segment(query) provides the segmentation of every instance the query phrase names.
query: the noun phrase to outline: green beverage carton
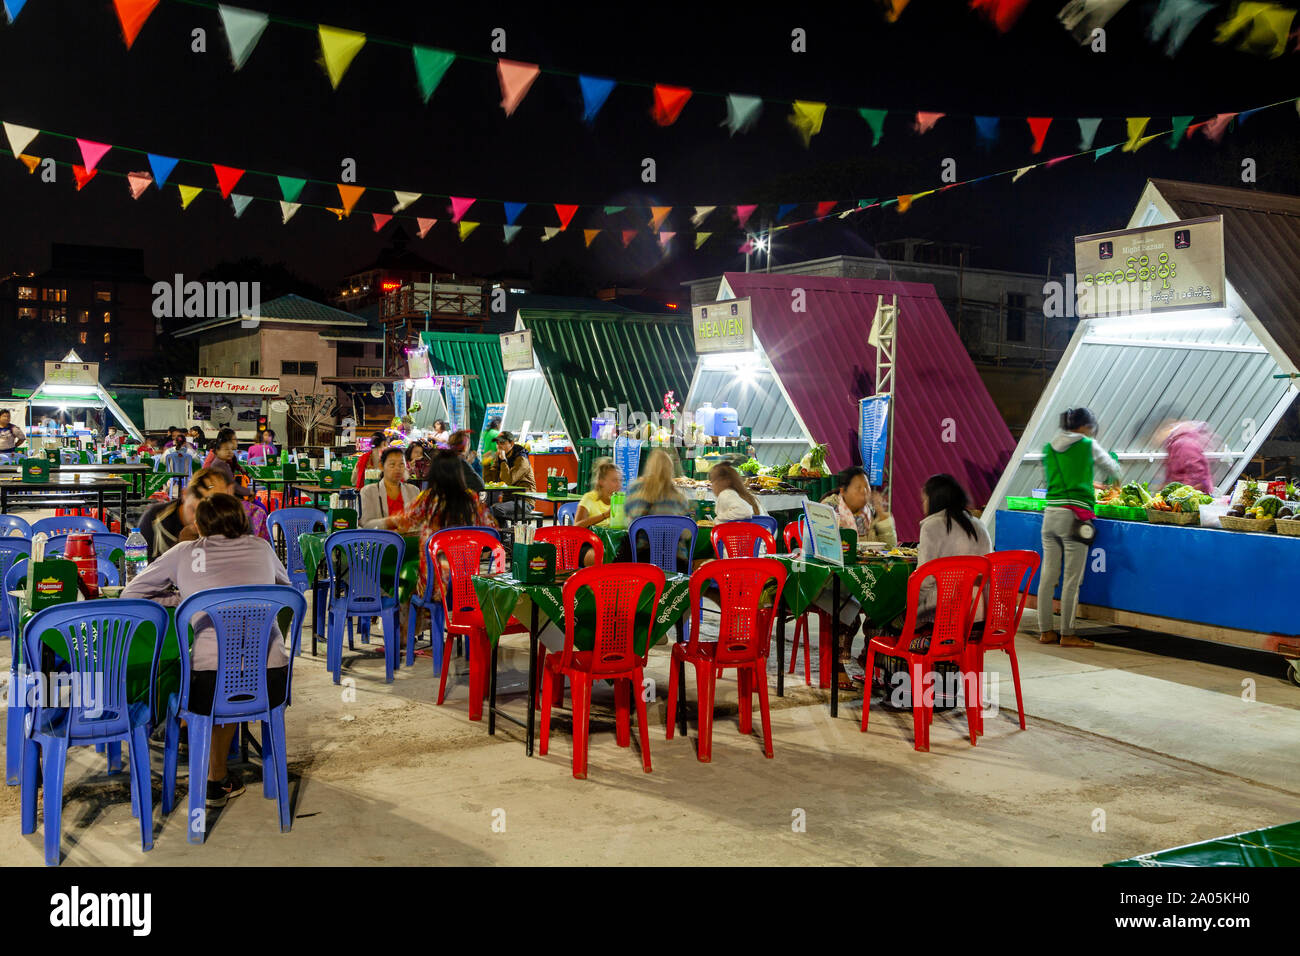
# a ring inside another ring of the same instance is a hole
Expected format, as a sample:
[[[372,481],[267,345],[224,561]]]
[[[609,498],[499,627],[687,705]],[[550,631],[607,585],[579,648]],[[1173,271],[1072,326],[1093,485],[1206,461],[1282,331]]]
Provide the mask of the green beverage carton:
[[[23,458],[21,464],[22,481],[27,482],[44,482],[49,480],[51,469],[51,463],[44,458]]]
[[[357,514],[354,509],[346,508],[338,508],[327,511],[327,519],[329,531],[353,529],[357,528]]]
[[[515,543],[512,549],[512,573],[515,579],[527,584],[548,583],[554,581],[556,572],[556,547],[551,543],[533,543],[529,544]]]
[[[858,536],[856,530],[852,529],[840,529],[842,551],[844,564],[856,564],[858,560],[858,555],[857,546]]]

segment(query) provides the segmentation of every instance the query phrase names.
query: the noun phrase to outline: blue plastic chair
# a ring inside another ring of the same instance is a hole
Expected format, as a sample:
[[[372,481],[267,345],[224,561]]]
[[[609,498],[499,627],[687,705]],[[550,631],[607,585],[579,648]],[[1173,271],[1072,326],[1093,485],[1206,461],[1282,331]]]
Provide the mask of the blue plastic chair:
[[[557,508],[556,519],[557,524],[564,525],[573,525],[576,520],[576,515],[579,502],[566,502]]]
[[[126,544],[126,536],[119,533],[105,532],[93,532],[93,546],[97,558],[107,560],[114,565],[118,564],[112,557],[113,552],[119,552],[124,560]],[[45,554],[48,559],[64,557],[68,534],[58,534],[50,537],[47,542]]]
[[[6,725],[6,785],[19,785],[23,739],[23,727],[26,710],[25,695],[18,692],[18,677],[21,642],[13,627],[18,615],[18,598],[10,596],[9,592],[17,589],[26,574],[26,555],[30,555],[30,543],[22,538],[0,539],[0,565],[3,569],[4,594],[0,617],[11,640],[11,662]]]
[[[761,525],[772,535],[774,539],[778,539],[778,535],[779,527],[777,519],[769,515],[762,514],[744,519],[740,519]]]
[[[332,673],[334,684],[341,683],[342,640],[345,623],[356,617],[368,625],[370,617],[380,616],[383,620],[386,682],[392,683],[394,671],[401,666],[398,593],[400,570],[404,556],[404,539],[396,532],[374,529],[353,529],[333,532],[325,541],[326,562],[329,572],[329,610],[328,614],[326,666]],[[383,556],[388,547],[396,548],[396,560],[390,581],[382,580]],[[345,559],[346,579],[336,576],[336,556],[340,551]]]
[[[188,454],[173,450],[166,453],[164,457],[165,471],[179,474],[180,477],[169,480],[169,497],[178,497],[183,493],[187,484],[192,476],[194,459]]]
[[[69,515],[49,517],[40,519],[33,524],[31,529],[32,535],[42,533],[51,536],[85,532],[106,534],[110,533],[108,528],[102,521],[90,517]]]
[[[63,448],[59,451],[61,464],[80,464],[80,456],[78,451],[73,449]]]
[[[174,805],[179,747],[179,720],[184,719],[188,726],[189,752],[189,777],[187,841],[202,845],[206,829],[206,796],[212,727],[255,720],[262,722],[263,796],[278,801],[280,832],[289,832],[292,825],[289,799],[284,711],[290,702],[293,660],[301,640],[301,629],[306,610],[306,599],[293,587],[273,585],[215,588],[194,594],[179,605],[175,616],[178,635],[185,635],[197,615],[206,615],[215,630],[218,649],[215,692],[211,714],[196,714],[189,709],[191,667],[189,639],[180,639],[180,692],[170,696],[166,706],[162,800],[162,813],[169,814]],[[275,628],[278,613],[285,608],[291,609],[289,669],[284,702],[270,707],[267,686],[267,660],[273,641],[281,639]],[[154,682],[156,687],[162,645],[160,641],[154,656]]]
[[[43,780],[45,863],[56,866],[60,861],[61,819],[65,767],[68,747],[127,742],[129,746],[132,813],[139,819],[143,851],[153,847],[152,793],[148,736],[154,686],[151,682],[149,703],[130,703],[127,694],[127,663],[130,647],[144,624],[152,626],[156,655],[168,628],[167,609],[151,601],[114,599],[72,603],[43,609],[30,619],[23,634],[26,661],[39,662],[42,658],[42,633],[58,630],[67,642],[70,672],[78,681],[69,707],[50,706],[34,694],[34,705],[26,717],[21,777],[21,829],[24,834],[35,833],[38,766]]]
[[[628,534],[633,560],[637,559],[639,539],[642,535],[650,542],[650,563],[671,574],[679,572],[678,561],[679,544],[683,535],[689,535],[688,557],[694,553],[697,525],[694,519],[677,515],[646,515],[636,519],[630,524]]]
[[[120,586],[121,574],[117,564],[107,558],[97,557],[98,587],[113,586]]]
[[[10,536],[13,530],[17,530],[21,532],[23,536],[30,538],[32,533],[31,525],[24,519],[16,515],[0,514],[0,529],[5,529],[5,535]]]
[[[326,530],[326,517],[322,511],[309,507],[291,507],[277,509],[267,515],[267,526],[274,545],[278,528],[283,539],[285,551],[284,563],[292,585],[304,595],[310,586],[299,541],[299,535]]]
[[[414,629],[420,608],[428,608],[430,612],[430,632],[432,648],[434,676],[441,673],[445,620],[445,611],[442,601],[435,594],[437,577],[430,572],[423,594],[412,594],[406,625],[406,666],[414,667]],[[487,534],[500,540],[500,535],[497,529],[485,526],[457,526],[442,529],[431,537],[426,545],[426,565],[431,568],[430,559],[427,555],[431,552],[433,540],[445,531],[456,530],[473,530]]]

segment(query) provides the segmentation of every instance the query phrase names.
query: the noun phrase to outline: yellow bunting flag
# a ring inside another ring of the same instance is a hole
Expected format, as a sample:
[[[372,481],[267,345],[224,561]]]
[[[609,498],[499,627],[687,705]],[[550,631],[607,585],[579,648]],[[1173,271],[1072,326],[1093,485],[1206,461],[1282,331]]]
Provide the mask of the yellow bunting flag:
[[[695,249],[699,249],[705,241],[706,242],[711,237],[712,233],[710,232],[697,232],[695,236]]]
[[[1241,34],[1238,50],[1276,58],[1285,52],[1296,10],[1276,3],[1256,2],[1240,2],[1235,6],[1231,17],[1218,26],[1215,42],[1222,44]]]
[[[543,228],[544,233],[541,241],[545,242],[551,240],[562,231],[560,227],[552,226],[548,226]]]
[[[29,173],[34,173],[41,160],[39,157],[24,154],[20,154],[18,158],[28,169]]]
[[[589,248],[592,242],[601,230],[597,229],[583,229],[585,245]]]
[[[1133,151],[1135,152],[1150,142],[1168,134],[1163,132],[1143,137],[1135,144]]]
[[[458,224],[459,233],[459,237],[462,242],[478,227],[479,223],[474,221],[461,220]]]
[[[365,187],[352,185],[338,184],[337,187],[341,200],[343,208],[343,215],[350,215],[353,208],[361,196],[365,191]]]
[[[340,222],[347,214],[346,210],[334,207],[326,207],[327,211],[336,215],[336,217]]]
[[[318,30],[324,65],[329,75],[332,87],[337,88],[353,59],[366,43],[366,34],[318,24]]]
[[[1028,166],[1024,167],[1018,168],[1012,179],[1013,183],[1017,181],[1032,169],[1035,168],[1032,166]]]
[[[819,133],[827,107],[827,103],[795,100],[793,104],[793,111],[788,118],[789,123],[794,126],[806,149],[810,144],[811,137]]]
[[[177,184],[180,196],[182,208],[184,211],[191,203],[202,191],[201,187],[188,186]]]
[[[936,190],[932,189],[917,193],[912,195],[912,201],[914,202],[919,199],[927,196],[933,194]]]
[[[1127,127],[1128,140],[1124,146],[1122,151],[1129,152],[1135,151],[1138,147],[1138,142],[1151,118],[1149,117],[1128,117],[1126,121]]]
[[[672,208],[671,206],[651,206],[652,217],[650,223],[652,231],[658,231]]]

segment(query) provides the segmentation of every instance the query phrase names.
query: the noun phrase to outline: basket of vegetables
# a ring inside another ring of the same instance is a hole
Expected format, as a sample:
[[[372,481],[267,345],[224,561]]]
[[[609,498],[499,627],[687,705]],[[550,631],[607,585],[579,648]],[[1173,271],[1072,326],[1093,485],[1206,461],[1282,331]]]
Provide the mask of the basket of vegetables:
[[[1186,485],[1176,482],[1171,482],[1154,495],[1146,507],[1148,521],[1154,523],[1181,525],[1198,525],[1200,518],[1199,511],[1200,505],[1212,503],[1212,497]]]
[[[1153,499],[1145,484],[1130,483],[1123,486],[1113,485],[1097,490],[1095,512],[1098,517],[1116,520],[1147,521],[1147,507]]]

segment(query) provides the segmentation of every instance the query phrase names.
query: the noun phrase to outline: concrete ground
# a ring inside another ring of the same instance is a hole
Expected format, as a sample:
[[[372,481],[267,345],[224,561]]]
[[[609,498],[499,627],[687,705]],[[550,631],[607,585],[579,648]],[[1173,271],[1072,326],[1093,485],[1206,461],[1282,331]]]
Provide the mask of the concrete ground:
[[[309,647],[295,667],[294,700],[286,715],[295,820],[291,834],[279,834],[275,805],[261,797],[259,760],[240,768],[249,790],[211,817],[206,846],[186,844],[183,811],[163,819],[157,807],[162,754],[155,743],[154,850],[141,853],[124,776],[107,777],[103,757],[81,747],[70,756],[63,819],[64,865],[586,864],[1095,865],[1133,855],[1296,819],[1300,782],[1294,742],[1300,737],[1300,689],[1285,682],[1279,658],[1141,632],[1094,628],[1095,649],[1042,647],[1027,633],[1018,640],[1028,730],[1019,730],[1006,655],[991,654],[986,666],[997,676],[1000,712],[986,718],[986,733],[972,749],[957,712],[936,716],[929,754],[911,749],[911,716],[873,707],[869,734],[859,733],[860,693],[848,694],[837,720],[829,717],[826,693],[796,681],[771,703],[775,759],[764,759],[758,732],[745,739],[737,732],[734,678],[721,682],[712,763],[697,762],[695,723],[688,738],[663,739],[669,655],[663,645],[651,653],[649,674],[657,683],[657,700],[650,706],[652,773],[642,773],[639,750],[615,745],[610,690],[597,688],[588,780],[572,779],[569,714],[556,716],[549,756],[525,757],[522,730],[500,721],[495,738],[467,718],[463,659],[444,706],[435,706],[437,684],[428,655],[385,685],[382,656],[366,645],[344,655],[344,686],[335,686]],[[20,835],[17,787],[0,792],[0,862],[40,866],[43,833]],[[508,638],[501,647],[500,682],[506,708],[522,717],[527,638]],[[688,676],[687,699],[695,701],[694,676]]]

